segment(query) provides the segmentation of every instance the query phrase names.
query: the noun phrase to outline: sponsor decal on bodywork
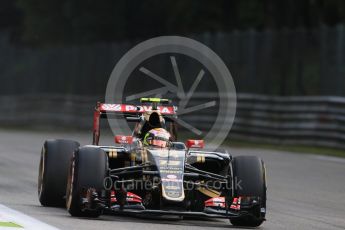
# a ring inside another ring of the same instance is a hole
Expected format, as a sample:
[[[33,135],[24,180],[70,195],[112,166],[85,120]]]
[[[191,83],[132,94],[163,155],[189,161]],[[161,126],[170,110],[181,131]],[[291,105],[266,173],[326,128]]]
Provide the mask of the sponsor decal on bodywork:
[[[144,106],[138,106],[122,104],[101,104],[100,108],[101,112],[116,112],[135,113],[141,113],[148,112],[152,111],[152,106],[148,106],[142,105]],[[175,114],[175,110],[173,106],[159,106],[158,105],[157,110],[162,114],[170,115]]]
[[[158,169],[160,173],[162,184],[162,193],[163,197],[167,200],[174,201],[183,201],[185,197],[183,183],[183,175],[185,160],[185,151],[181,151],[165,149],[158,149],[156,150],[149,150],[155,160],[157,164]]]

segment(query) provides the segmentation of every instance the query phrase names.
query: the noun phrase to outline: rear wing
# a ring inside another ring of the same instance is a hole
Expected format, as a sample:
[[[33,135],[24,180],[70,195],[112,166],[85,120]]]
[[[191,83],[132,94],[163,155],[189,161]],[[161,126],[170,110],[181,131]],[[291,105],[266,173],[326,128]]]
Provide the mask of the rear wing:
[[[140,105],[118,104],[104,104],[100,103],[98,107],[99,111],[102,113],[114,113],[129,114],[127,115],[133,114],[137,115],[146,112],[152,111],[152,105]],[[157,110],[163,115],[175,115],[176,113],[176,107],[172,106],[157,106]]]
[[[159,111],[164,118],[164,119],[172,121],[176,116],[177,107],[170,105],[157,105],[157,103],[152,103],[154,101],[147,101],[143,100],[140,102],[144,103],[148,102],[153,104],[132,105],[128,104],[112,104],[102,103],[98,102],[95,108],[93,122],[93,144],[98,146],[100,134],[100,118],[124,118],[130,122],[139,122],[141,114],[152,111]]]

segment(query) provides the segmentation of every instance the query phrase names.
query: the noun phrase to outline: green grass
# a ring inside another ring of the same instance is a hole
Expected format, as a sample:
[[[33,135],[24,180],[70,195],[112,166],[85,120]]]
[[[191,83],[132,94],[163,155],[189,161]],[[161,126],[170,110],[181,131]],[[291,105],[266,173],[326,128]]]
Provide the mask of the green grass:
[[[9,227],[19,228],[23,228],[23,227],[15,223],[11,222],[1,222],[0,220],[0,227],[7,227],[11,228]]]
[[[237,148],[251,148],[266,149],[284,151],[295,153],[314,154],[320,155],[340,157],[345,158],[345,150],[338,149],[334,148],[314,146],[298,145],[284,145],[280,144],[252,142],[239,140],[229,139],[229,138],[224,141],[222,145]],[[178,134],[178,138],[180,141],[184,141],[187,139],[192,139],[193,137],[189,138],[189,134],[182,132]]]
[[[226,146],[238,148],[252,148],[267,149],[285,151],[296,153],[316,154],[320,155],[333,156],[345,158],[345,150],[338,149],[325,147],[321,147],[298,145],[283,145],[267,143],[252,142],[226,139],[223,143],[223,146]],[[0,130],[26,131],[37,132],[50,132],[53,128],[44,127],[40,127],[6,126],[2,126]],[[74,128],[58,127],[54,128],[54,132],[82,132],[89,133],[92,135],[90,131],[92,129],[82,129],[78,130]],[[183,132],[179,132],[178,137],[179,141],[183,141],[183,142],[187,139],[193,139],[193,137],[188,133]],[[102,129],[102,136],[107,135],[112,135],[110,129]]]
[[[300,145],[283,145],[264,143],[250,142],[235,140],[226,140],[223,144],[231,147],[240,148],[252,148],[267,149],[285,151],[296,153],[314,154],[330,156],[342,157],[345,158],[345,150],[331,148],[323,147],[304,146]]]

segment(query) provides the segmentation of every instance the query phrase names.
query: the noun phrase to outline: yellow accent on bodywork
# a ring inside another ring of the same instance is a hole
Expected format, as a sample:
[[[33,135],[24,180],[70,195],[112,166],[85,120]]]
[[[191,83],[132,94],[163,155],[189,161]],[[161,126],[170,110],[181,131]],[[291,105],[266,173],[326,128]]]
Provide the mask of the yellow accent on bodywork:
[[[117,158],[117,151],[115,150],[109,150],[109,155],[108,153],[109,157],[110,158]]]
[[[166,102],[170,101],[168,99],[154,98],[141,98],[140,101],[141,103],[146,102],[155,102],[157,103],[162,102]]]
[[[198,187],[198,191],[199,191],[205,195],[213,198],[218,197],[220,196],[220,192],[219,192],[215,190],[209,189],[204,187],[200,187],[199,189]]]
[[[205,156],[204,156],[200,154],[198,155],[197,156],[197,160],[196,158],[197,163],[205,163]]]

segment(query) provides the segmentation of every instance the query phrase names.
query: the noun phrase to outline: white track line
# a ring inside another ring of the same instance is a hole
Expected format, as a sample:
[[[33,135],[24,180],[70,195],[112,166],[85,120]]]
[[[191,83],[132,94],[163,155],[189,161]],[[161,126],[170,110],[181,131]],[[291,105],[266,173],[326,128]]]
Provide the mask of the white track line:
[[[15,224],[21,226],[21,228],[13,227],[1,227],[0,225],[0,229],[14,229],[23,229],[36,230],[40,229],[49,230],[58,230],[58,229],[31,217],[17,211],[9,208],[1,204],[0,205],[0,222],[10,222]]]

